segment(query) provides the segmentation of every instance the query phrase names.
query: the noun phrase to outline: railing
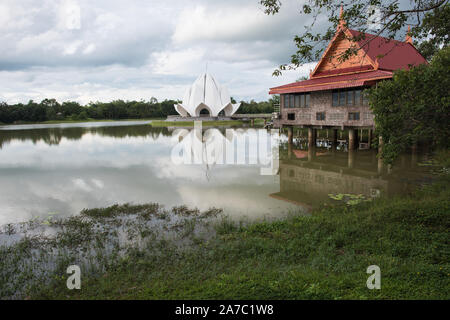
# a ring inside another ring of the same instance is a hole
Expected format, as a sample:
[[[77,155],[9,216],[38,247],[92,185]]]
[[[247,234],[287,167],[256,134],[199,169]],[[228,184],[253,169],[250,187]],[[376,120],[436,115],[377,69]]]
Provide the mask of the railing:
[[[274,103],[273,106],[273,112],[276,113],[280,113],[280,104],[278,103]]]

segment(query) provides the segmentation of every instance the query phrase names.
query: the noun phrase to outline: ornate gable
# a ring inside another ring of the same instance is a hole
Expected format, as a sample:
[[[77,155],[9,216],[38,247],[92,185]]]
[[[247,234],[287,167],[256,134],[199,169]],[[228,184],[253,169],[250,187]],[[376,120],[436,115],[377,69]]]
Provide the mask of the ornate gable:
[[[343,54],[348,48],[352,48],[359,49],[356,43],[351,41],[345,37],[344,31],[341,31],[334,39],[315,69],[311,76],[312,77],[316,77],[322,74],[327,74],[331,71],[334,71],[338,69],[342,69],[349,70],[361,68],[366,70],[369,69],[374,69],[371,60],[363,50],[357,50],[356,54],[351,56],[346,61],[340,61]]]

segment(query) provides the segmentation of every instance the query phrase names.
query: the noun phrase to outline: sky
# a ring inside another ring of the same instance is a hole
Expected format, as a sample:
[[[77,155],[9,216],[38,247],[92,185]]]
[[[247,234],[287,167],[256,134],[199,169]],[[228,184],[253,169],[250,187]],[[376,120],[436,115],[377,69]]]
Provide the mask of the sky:
[[[238,100],[252,100],[261,101],[269,98],[268,88],[288,83],[308,74],[314,63],[308,64],[295,71],[284,72],[281,77],[273,77],[272,73],[280,64],[289,62],[291,54],[295,53],[294,35],[301,33],[309,22],[299,15],[300,1],[285,1],[279,13],[275,15],[265,15],[258,0],[169,0],[165,1],[133,0],[122,1],[102,0],[91,1],[77,0],[1,0],[0,8],[0,100],[8,103],[27,102],[31,99],[39,101],[45,98],[56,98],[59,102],[71,100],[85,104],[91,101],[131,100],[168,99],[181,99],[185,91],[199,75],[207,69],[219,83],[226,86],[231,96]]]

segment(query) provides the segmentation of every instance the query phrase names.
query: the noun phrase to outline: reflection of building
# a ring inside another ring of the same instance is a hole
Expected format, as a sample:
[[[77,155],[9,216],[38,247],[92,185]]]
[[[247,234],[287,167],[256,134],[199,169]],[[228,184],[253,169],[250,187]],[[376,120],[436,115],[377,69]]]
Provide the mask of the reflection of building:
[[[396,165],[395,169],[381,174],[378,169],[378,162],[375,151],[366,151],[352,152],[348,155],[331,153],[299,159],[291,158],[279,161],[280,192],[270,194],[271,197],[304,206],[314,206],[331,200],[329,194],[343,194],[362,195],[366,198],[382,196],[390,196],[403,193],[407,193],[415,189],[417,185],[429,180],[429,173],[422,167],[417,166],[415,158],[405,154],[401,156],[401,161]],[[349,165],[350,154],[352,154],[352,166]]]
[[[173,131],[172,136],[176,144],[172,149],[171,158],[174,164],[206,164],[208,168],[213,165],[217,164],[236,165],[260,165],[261,175],[274,175],[278,170],[278,132],[269,134],[265,129],[226,129],[224,132],[216,128],[210,128],[204,131],[202,130],[200,122],[197,122],[194,129],[177,129]]]
[[[350,194],[362,194],[367,198],[373,197],[388,192],[388,181],[376,177],[376,171],[356,170],[350,170],[345,167],[335,165],[316,162],[296,161],[286,161],[280,160],[280,192],[269,195],[278,199],[309,206],[316,204],[322,203],[329,200],[329,194],[337,194],[341,193]]]
[[[220,115],[223,115],[228,117],[234,114],[241,104],[232,104],[229,94],[226,87],[219,85],[215,79],[210,74],[206,73],[199,76],[189,89],[185,93],[182,104],[175,105],[176,111],[183,117],[196,117],[205,116],[216,117]]]

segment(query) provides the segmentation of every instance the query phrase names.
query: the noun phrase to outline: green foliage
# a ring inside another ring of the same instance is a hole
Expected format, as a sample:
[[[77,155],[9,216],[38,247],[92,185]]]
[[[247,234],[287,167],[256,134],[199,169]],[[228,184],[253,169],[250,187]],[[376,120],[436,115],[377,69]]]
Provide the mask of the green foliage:
[[[99,120],[142,119],[155,118],[165,118],[169,115],[178,115],[173,106],[180,101],[170,100],[165,100],[159,103],[155,98],[151,98],[150,101],[131,101],[117,100],[105,103],[101,102],[92,102],[85,106],[80,105],[78,102],[68,101],[61,104],[54,99],[43,99],[40,104],[31,100],[26,104],[20,104],[9,105],[4,102],[0,102],[0,123],[8,124],[13,123],[36,122],[64,120],[81,121],[90,119]],[[241,105],[237,112],[243,114],[268,113],[273,112],[273,103],[279,103],[279,97],[275,96],[264,102],[256,102],[252,100],[249,102],[241,101]]]
[[[418,49],[425,58],[429,61],[442,47],[446,47],[449,45],[450,23],[450,6],[447,2],[446,4],[433,10],[433,11],[426,14],[420,26],[414,29],[412,35],[421,39],[425,39],[423,42],[414,42]]]
[[[280,103],[279,102],[279,97],[280,96],[276,95],[272,97],[267,101],[259,102],[254,102],[256,101],[252,100],[249,102],[241,101],[241,104],[239,108],[236,113],[241,114],[251,114],[268,113],[272,113],[274,109],[272,105]]]
[[[159,103],[154,97],[149,101],[129,101],[117,100],[105,103],[100,102],[90,103],[84,107],[77,102],[70,101],[60,104],[54,99],[44,99],[39,104],[31,100],[26,104],[21,104],[9,105],[5,103],[0,103],[0,122],[7,124],[11,123],[32,122],[38,122],[67,119],[65,120],[81,121],[91,119],[100,120],[107,119],[111,120],[130,119],[155,118],[159,118],[177,114],[173,106],[178,101],[172,100],[165,100]]]
[[[376,133],[383,137],[384,143],[382,150],[382,157],[386,163],[392,163],[400,153],[406,150],[415,143],[428,143],[433,147],[446,148],[450,147],[448,136],[450,129],[450,97],[449,93],[450,83],[449,73],[450,61],[450,48],[447,47],[439,52],[433,59],[430,65],[422,65],[415,67],[408,71],[396,71],[392,80],[380,83],[369,91],[370,105],[375,116]]]

